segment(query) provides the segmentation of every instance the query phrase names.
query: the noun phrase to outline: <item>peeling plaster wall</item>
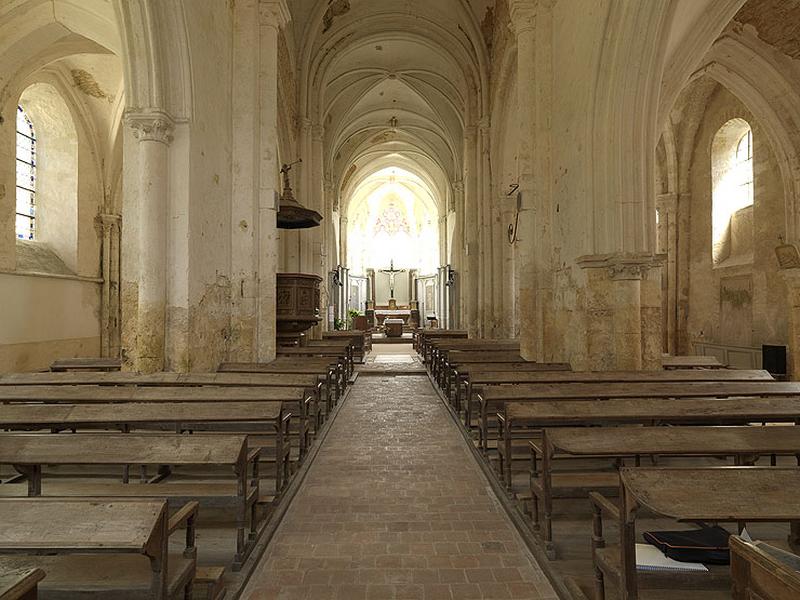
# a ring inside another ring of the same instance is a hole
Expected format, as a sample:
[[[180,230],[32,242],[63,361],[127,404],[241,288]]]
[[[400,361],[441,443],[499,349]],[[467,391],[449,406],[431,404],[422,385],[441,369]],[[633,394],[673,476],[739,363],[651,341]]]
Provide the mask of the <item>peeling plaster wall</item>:
[[[100,285],[93,282],[43,276],[0,274],[0,305],[2,309],[2,321],[0,325],[0,372],[40,370],[46,368],[54,359],[81,356],[98,356],[100,352]]]
[[[692,200],[689,228],[690,243],[688,328],[690,340],[737,346],[759,346],[763,344],[788,344],[788,297],[785,284],[779,273],[774,251],[780,236],[785,237],[784,189],[778,167],[766,135],[752,115],[734,95],[720,86],[709,100],[695,142],[689,180]],[[754,204],[752,208],[753,236],[753,263],[740,261],[737,265],[724,262],[717,267],[712,264],[711,220],[712,198],[711,151],[713,137],[720,128],[732,118],[742,118],[751,125],[754,143]]]

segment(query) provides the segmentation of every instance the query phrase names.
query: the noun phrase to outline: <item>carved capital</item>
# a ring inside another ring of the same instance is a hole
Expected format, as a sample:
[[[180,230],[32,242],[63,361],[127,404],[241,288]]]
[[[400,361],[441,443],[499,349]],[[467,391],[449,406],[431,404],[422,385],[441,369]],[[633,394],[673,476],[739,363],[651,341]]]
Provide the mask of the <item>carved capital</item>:
[[[140,142],[149,141],[156,141],[169,145],[173,139],[172,134],[174,130],[174,122],[171,117],[165,113],[158,111],[149,111],[147,112],[130,112],[125,114],[125,121],[132,130],[134,135]]]
[[[260,24],[277,28],[285,27],[291,20],[291,15],[286,0],[259,0],[259,12]]]
[[[464,190],[464,185],[463,180],[457,180],[459,181],[454,181],[452,182],[452,186],[454,194],[462,194]]]
[[[325,130],[323,126],[319,125],[311,125],[311,135],[313,141],[323,141],[324,135]]]
[[[511,23],[511,30],[517,36],[527,32],[534,32],[536,16],[542,12],[552,10],[557,0],[510,0],[509,5],[509,12]]]
[[[615,253],[617,254],[587,255],[579,257],[576,261],[579,267],[586,269],[606,269],[609,279],[617,281],[632,280],[642,280],[650,269],[659,267],[663,264],[665,255],[661,254],[635,253]]]

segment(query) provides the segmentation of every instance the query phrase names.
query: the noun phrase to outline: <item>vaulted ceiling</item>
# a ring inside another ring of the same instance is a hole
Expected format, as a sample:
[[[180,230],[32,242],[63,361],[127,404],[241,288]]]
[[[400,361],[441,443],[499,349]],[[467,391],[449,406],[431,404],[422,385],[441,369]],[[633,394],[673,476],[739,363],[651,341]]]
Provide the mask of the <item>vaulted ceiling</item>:
[[[430,182],[442,212],[453,182],[460,180],[463,169],[464,136],[466,128],[476,126],[488,109],[485,97],[488,92],[486,81],[488,55],[480,24],[492,0],[457,0],[382,2],[371,0],[322,0],[318,2],[300,1],[292,5],[294,34],[299,49],[302,76],[300,110],[313,124],[324,126],[325,170],[347,203],[349,193],[370,174],[388,166],[399,166]]]

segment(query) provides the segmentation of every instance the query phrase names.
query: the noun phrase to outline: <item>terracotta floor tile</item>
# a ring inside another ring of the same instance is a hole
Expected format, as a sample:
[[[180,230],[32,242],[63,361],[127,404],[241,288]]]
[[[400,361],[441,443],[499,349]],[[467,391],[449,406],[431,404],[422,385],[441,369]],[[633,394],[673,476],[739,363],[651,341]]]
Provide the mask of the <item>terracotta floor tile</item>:
[[[466,600],[472,598],[519,598],[550,599],[556,597],[543,574],[528,555],[506,515],[489,494],[487,484],[464,441],[426,376],[360,377],[339,412],[302,485],[241,597],[245,600],[270,600],[301,598],[349,600],[381,599]]]

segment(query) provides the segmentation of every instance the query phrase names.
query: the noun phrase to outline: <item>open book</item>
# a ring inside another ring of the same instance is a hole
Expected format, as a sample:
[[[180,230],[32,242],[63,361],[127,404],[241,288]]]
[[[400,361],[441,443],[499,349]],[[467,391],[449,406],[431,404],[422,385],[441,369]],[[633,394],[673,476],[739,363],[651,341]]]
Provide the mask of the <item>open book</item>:
[[[667,557],[657,548],[648,544],[637,544],[635,549],[636,551],[636,562],[637,570],[642,571],[662,571],[685,572],[708,572],[708,569],[702,563],[690,562],[680,562]]]

